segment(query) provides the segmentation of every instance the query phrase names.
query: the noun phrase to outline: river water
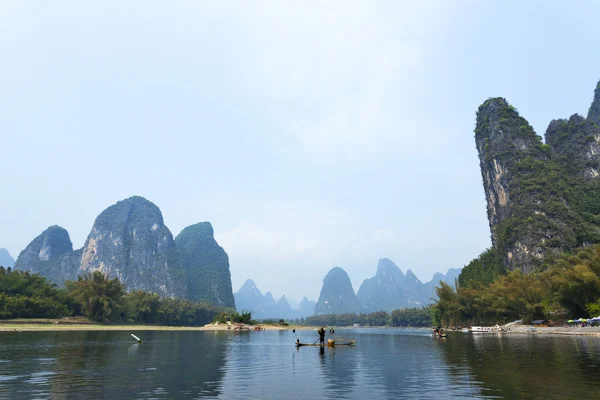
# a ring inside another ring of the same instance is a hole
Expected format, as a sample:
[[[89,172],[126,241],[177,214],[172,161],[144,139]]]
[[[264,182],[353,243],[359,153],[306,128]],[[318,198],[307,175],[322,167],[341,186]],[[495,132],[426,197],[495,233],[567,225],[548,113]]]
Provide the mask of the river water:
[[[315,331],[222,332],[162,331],[136,333],[145,340],[142,345],[134,344],[129,332],[42,332],[0,333],[0,399],[184,399],[188,398],[251,399],[375,399],[379,398],[436,399],[471,398],[541,399],[600,398],[600,337],[509,334],[504,335],[488,334],[480,336],[451,332],[446,339],[431,338],[426,330],[394,329],[353,329],[335,331],[341,336],[357,340],[357,346],[329,348],[305,347],[297,349],[294,345],[296,338],[311,343],[318,337]]]

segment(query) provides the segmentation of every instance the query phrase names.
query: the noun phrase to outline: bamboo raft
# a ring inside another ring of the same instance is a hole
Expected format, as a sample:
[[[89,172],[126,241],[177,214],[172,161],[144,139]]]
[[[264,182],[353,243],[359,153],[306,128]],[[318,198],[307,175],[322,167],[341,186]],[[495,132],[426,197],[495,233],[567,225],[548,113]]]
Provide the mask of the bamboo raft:
[[[295,344],[297,347],[310,346],[328,347],[345,346],[354,346],[356,342],[357,341],[353,340],[342,342],[338,342],[330,340],[328,343],[322,344],[312,343],[314,344],[296,342]]]

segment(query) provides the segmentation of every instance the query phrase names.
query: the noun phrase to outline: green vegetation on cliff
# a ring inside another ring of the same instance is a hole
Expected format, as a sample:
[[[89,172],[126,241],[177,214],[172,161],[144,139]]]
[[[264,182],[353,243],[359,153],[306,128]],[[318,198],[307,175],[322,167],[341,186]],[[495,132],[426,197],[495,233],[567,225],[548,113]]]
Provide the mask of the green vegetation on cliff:
[[[549,261],[552,265],[543,271],[526,274],[517,269],[507,274],[499,277],[492,283],[488,285],[471,281],[468,286],[460,286],[455,290],[443,282],[437,289],[439,299],[435,307],[441,322],[446,325],[479,324],[488,324],[503,323],[519,319],[529,321],[542,318],[562,322],[565,318],[594,317],[600,314],[600,245],[582,248],[575,254],[564,254],[554,257]]]
[[[487,204],[487,211],[492,239],[492,247],[464,268],[460,281],[464,287],[471,281],[488,284],[497,276],[512,270],[519,269],[526,273],[543,270],[551,265],[549,258],[565,252],[571,252],[580,247],[600,242],[600,178],[600,128],[592,121],[575,114],[567,120],[553,120],[545,133],[546,145],[529,124],[504,98],[492,98],[484,102],[478,109],[475,136]]]
[[[459,287],[455,290],[443,283],[436,289],[439,299],[435,307],[437,315],[444,324],[495,323],[518,319],[581,317],[600,313],[600,247],[589,247],[600,242],[600,128],[598,124],[600,116],[600,83],[587,118],[577,115],[550,123],[545,134],[546,144],[542,142],[525,119],[502,98],[489,99],[479,107],[475,132],[475,141],[479,156],[493,246],[464,268],[459,279]]]
[[[221,246],[215,241],[212,225],[208,222],[202,222],[185,228],[175,239],[178,253],[178,262],[183,269],[187,278],[187,298],[196,301],[201,301],[227,307],[235,308],[235,302],[232,289],[228,255]]]

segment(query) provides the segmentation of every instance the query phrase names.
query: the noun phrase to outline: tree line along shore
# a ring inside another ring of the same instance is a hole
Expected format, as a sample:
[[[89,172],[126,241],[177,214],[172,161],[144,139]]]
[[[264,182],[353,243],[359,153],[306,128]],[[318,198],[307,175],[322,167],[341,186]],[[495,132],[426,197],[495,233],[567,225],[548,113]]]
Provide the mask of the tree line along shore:
[[[161,298],[158,294],[137,290],[127,292],[125,286],[116,278],[111,279],[99,271],[81,276],[75,281],[67,281],[64,288],[60,288],[39,275],[0,267],[0,322],[4,320],[41,318],[54,320],[53,324],[63,329],[81,329],[81,325],[67,323],[72,318],[84,318],[91,329],[117,329],[107,327],[123,325],[131,329],[133,325],[153,327],[201,327],[218,321],[251,324],[261,323],[274,329],[290,329],[290,323],[299,329],[303,326],[371,326],[410,327],[488,325],[503,324],[520,319],[525,324],[537,319],[547,319],[556,327],[538,331],[586,334],[595,334],[596,328],[561,328],[565,320],[600,315],[600,244],[555,256],[543,269],[526,274],[519,270],[499,273],[492,279],[476,277],[477,268],[470,268],[470,275],[460,277],[456,290],[442,281],[436,288],[438,299],[433,305],[426,307],[364,313],[314,315],[309,317],[287,321],[254,321],[250,312],[215,306],[211,304],[172,298]],[[11,321],[9,325],[0,323],[0,329],[23,329],[24,321]],[[490,257],[488,252],[480,257],[481,271],[485,271]],[[49,324],[39,324],[41,329],[47,330]],[[216,325],[205,329],[226,329]]]
[[[32,329],[34,324],[38,330],[89,329],[118,329],[119,325],[131,329],[135,325],[153,327],[202,327],[213,330],[225,329],[226,323],[261,324],[270,329],[290,329],[290,323],[299,329],[305,326],[352,326],[356,324],[363,326],[402,326],[425,327],[431,324],[431,307],[395,310],[390,313],[383,311],[370,313],[317,315],[288,321],[278,320],[254,321],[250,311],[238,312],[234,309],[221,307],[206,303],[172,298],[162,298],[157,294],[139,290],[127,292],[125,285],[116,278],[111,279],[99,271],[79,276],[77,281],[67,281],[64,288],[59,288],[42,276],[24,271],[14,271],[9,268],[0,267],[0,329]],[[204,326],[221,321],[221,325]]]

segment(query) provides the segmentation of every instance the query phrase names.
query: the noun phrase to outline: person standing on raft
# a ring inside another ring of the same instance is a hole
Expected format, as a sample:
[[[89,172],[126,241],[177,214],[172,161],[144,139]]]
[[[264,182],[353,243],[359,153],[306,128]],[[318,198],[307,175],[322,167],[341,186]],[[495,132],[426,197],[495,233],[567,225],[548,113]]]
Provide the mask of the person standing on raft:
[[[318,331],[320,344],[324,345],[325,343],[325,332],[326,334],[324,327],[321,327]]]

